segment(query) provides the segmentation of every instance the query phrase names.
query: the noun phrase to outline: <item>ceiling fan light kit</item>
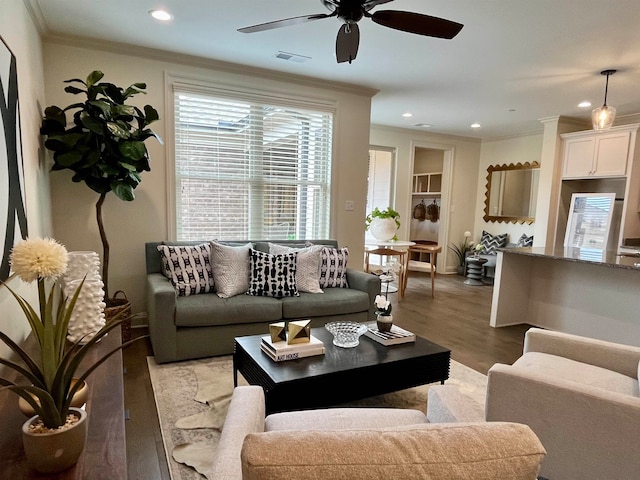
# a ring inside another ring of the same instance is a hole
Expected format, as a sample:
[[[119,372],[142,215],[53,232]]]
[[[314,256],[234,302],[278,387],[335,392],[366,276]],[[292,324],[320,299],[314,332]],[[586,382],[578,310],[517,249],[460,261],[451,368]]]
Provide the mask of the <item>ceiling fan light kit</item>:
[[[613,124],[616,113],[616,108],[607,105],[607,97],[609,76],[614,74],[617,70],[610,69],[601,71],[601,75],[606,75],[606,81],[604,101],[603,106],[592,110],[592,121],[593,129],[597,131],[608,130]]]
[[[391,10],[378,11],[370,13],[373,7],[390,2],[394,0],[319,0],[330,11],[329,15],[324,13],[294,17],[250,26],[238,29],[241,33],[252,33],[300,24],[331,17],[336,17],[343,22],[338,32],[336,40],[336,58],[338,63],[351,62],[357,57],[360,35],[357,23],[364,17],[370,18],[374,23],[390,28],[406,32],[420,35],[446,39],[452,39],[464,28],[462,24],[448,20],[419,13]]]

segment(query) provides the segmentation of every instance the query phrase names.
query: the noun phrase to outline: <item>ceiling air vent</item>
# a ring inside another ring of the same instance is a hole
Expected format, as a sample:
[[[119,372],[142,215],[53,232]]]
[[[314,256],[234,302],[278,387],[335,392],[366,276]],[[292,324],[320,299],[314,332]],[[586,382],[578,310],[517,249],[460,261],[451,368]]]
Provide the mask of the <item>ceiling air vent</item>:
[[[306,61],[311,59],[311,57],[280,51],[274,56],[277,58],[282,60],[289,61],[297,63],[305,63]]]

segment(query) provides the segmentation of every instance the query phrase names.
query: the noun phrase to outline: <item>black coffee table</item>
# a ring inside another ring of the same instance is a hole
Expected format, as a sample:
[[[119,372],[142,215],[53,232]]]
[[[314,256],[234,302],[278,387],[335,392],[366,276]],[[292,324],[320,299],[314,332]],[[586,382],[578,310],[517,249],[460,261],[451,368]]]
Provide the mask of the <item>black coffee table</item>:
[[[360,344],[354,348],[345,349],[333,346],[333,335],[323,328],[313,328],[311,334],[323,341],[326,350],[324,355],[274,363],[260,348],[261,337],[269,334],[239,337],[235,338],[233,359],[234,385],[237,385],[237,375],[239,371],[249,384],[262,386],[265,392],[267,413],[283,411],[325,407],[439,381],[443,383],[449,376],[450,350],[417,336],[415,342],[386,347],[364,336],[360,337]]]

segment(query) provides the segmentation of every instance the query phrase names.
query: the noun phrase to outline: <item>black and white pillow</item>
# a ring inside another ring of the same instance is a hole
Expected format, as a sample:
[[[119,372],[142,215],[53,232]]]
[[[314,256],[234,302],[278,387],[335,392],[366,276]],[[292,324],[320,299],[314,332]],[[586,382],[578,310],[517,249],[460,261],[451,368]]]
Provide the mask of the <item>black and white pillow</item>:
[[[297,253],[275,254],[271,254],[251,249],[250,259],[250,277],[248,295],[274,297],[279,298],[299,295],[296,285],[296,269]]]
[[[160,245],[157,248],[161,255],[164,275],[169,279],[176,290],[179,296],[186,296],[205,293],[211,293],[215,291],[213,274],[211,266],[210,257],[211,250],[209,242],[193,246],[182,246]]]
[[[491,235],[491,234],[483,230],[480,243],[484,247],[481,253],[489,255],[496,253],[496,248],[504,248],[507,243],[507,238],[508,234]]]
[[[346,272],[349,253],[347,247],[339,249],[329,247],[323,247],[322,252],[320,268],[320,276],[319,283],[321,288],[348,288],[347,277]]]
[[[523,233],[519,239],[516,245],[517,248],[528,247],[532,247],[533,245],[533,235],[531,236],[527,236],[527,235]]]

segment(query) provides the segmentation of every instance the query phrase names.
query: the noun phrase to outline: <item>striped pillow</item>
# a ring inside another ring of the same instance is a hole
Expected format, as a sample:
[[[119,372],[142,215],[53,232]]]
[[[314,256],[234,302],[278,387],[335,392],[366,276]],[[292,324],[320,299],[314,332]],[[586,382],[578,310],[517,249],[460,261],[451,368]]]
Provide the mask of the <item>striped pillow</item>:
[[[504,248],[507,243],[507,238],[508,234],[493,235],[483,230],[480,243],[484,247],[481,253],[488,255],[495,254],[497,248]]]

